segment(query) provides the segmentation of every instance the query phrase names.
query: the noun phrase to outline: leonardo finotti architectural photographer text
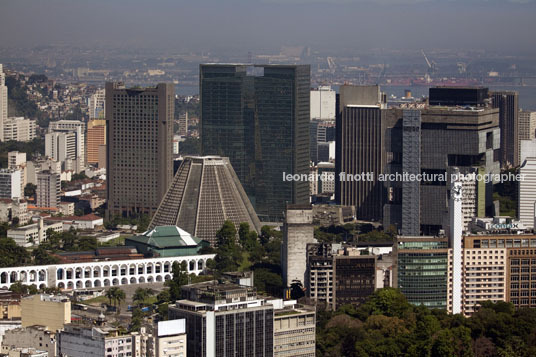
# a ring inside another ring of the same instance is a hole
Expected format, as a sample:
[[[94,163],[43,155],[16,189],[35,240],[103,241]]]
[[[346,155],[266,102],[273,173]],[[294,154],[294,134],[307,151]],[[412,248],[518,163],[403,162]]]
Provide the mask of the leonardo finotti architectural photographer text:
[[[364,172],[356,174],[349,174],[342,171],[339,175],[339,181],[344,181],[355,182],[359,181],[402,182],[448,182],[448,173],[428,173],[424,172],[419,174],[409,173],[408,172],[387,174],[381,173],[375,176],[374,172]],[[468,173],[470,174],[453,173],[450,178],[450,182],[459,181],[479,181],[501,183],[511,181],[523,181],[525,175],[509,173],[497,174],[490,173],[484,174]],[[308,182],[319,181],[335,181],[335,173],[331,172],[324,172],[321,174],[288,174],[283,171],[283,181],[304,181]]]

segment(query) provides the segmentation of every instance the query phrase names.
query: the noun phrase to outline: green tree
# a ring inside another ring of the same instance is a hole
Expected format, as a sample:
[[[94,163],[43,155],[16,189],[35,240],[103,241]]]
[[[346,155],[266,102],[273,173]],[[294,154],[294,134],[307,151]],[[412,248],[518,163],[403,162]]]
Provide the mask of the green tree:
[[[266,256],[266,260],[272,264],[279,266],[281,265],[281,251],[282,239],[279,237],[275,237],[264,245],[265,254]]]
[[[248,259],[251,264],[255,264],[261,262],[265,254],[264,248],[260,244],[257,233],[254,231],[250,231],[250,227],[249,224],[244,222],[240,224],[239,230],[238,234],[241,247],[248,253]]]
[[[66,251],[78,251],[77,247],[78,247],[77,243],[78,239],[76,230],[72,227],[68,231],[59,233],[60,238],[62,243],[62,249]]]
[[[141,304],[148,296],[146,289],[140,287],[135,290],[133,297],[133,301],[139,304]]]
[[[259,236],[260,242],[262,246],[265,246],[272,239],[282,238],[282,232],[276,230],[269,226],[265,225],[261,227],[261,233]]]
[[[110,301],[110,305],[112,305],[116,308],[118,313],[119,313],[120,309],[121,302],[122,302],[126,299],[126,295],[124,291],[118,287],[110,287],[112,288],[108,289],[105,295],[109,300]]]
[[[220,230],[216,233],[217,245],[215,261],[216,261],[216,268],[219,272],[236,271],[240,265],[242,260],[242,253],[236,243],[236,229],[232,221],[226,220]]]
[[[77,242],[76,245],[76,250],[81,251],[91,251],[97,249],[98,245],[98,240],[94,237],[86,236],[83,236],[79,237]]]
[[[27,183],[25,187],[24,188],[24,196],[30,198],[35,198],[35,197],[37,186],[31,183]]]
[[[41,243],[40,246],[45,249],[54,252],[56,252],[62,249],[61,233],[55,232],[53,229],[49,228],[46,232],[47,237],[46,241]]]
[[[188,284],[188,278],[187,265],[185,261],[183,261],[179,264],[178,262],[174,262],[172,266],[172,272],[173,278],[165,282],[165,286],[169,287],[169,301],[173,301],[177,300],[181,298],[181,287]]]
[[[132,332],[139,331],[142,325],[144,318],[144,314],[140,308],[138,307],[137,307],[133,309],[132,314],[131,322],[129,326],[129,332]]]
[[[115,294],[114,296],[115,290],[114,292],[113,288],[110,288],[110,289],[106,291],[105,296],[109,301],[109,305],[112,305],[115,300]]]
[[[27,250],[22,247],[18,246],[13,239],[9,238],[0,238],[0,267],[11,267],[18,266],[27,265],[31,263],[31,257]]]
[[[169,303],[163,303],[158,305],[158,309],[159,317],[161,320],[168,320]]]
[[[115,298],[117,302],[117,312],[119,315],[121,303],[125,301],[126,297],[126,293],[122,289],[118,288],[115,289],[117,289],[115,293]]]
[[[150,288],[141,288],[141,287],[136,289],[134,294],[133,297],[133,301],[135,302],[139,305],[143,304],[143,302],[154,294],[154,290]]]
[[[38,293],[39,293],[39,291],[35,285],[26,285],[19,281],[17,281],[11,285],[9,289],[11,291],[15,293],[26,295],[34,295]]]
[[[170,289],[163,289],[157,296],[157,302],[160,304],[171,301]]]
[[[88,179],[89,178],[85,173],[85,171],[81,171],[80,173],[76,174],[77,173],[71,175],[71,181],[75,181]]]
[[[283,289],[283,283],[282,278],[280,273],[273,272],[272,270],[265,268],[254,268],[254,277],[255,275],[254,284],[259,291],[271,294],[275,296],[281,296]]]
[[[7,232],[10,228],[10,226],[8,222],[3,222],[1,223],[0,224],[0,238],[3,237],[7,237]]]
[[[60,261],[58,257],[52,255],[48,252],[44,246],[40,245],[32,251],[32,255],[34,259],[34,264],[39,265],[45,265],[56,264]]]
[[[244,222],[240,224],[239,229],[239,239],[240,243],[243,248],[246,248],[249,239],[250,227],[248,223],[246,222]]]
[[[21,281],[17,281],[14,283],[10,285],[9,290],[15,293],[26,295],[28,292],[28,287],[20,282]]]
[[[390,288],[386,288],[375,291],[369,298],[360,308],[362,317],[364,313],[365,315],[377,314],[382,314],[388,316],[394,316],[402,318],[408,314],[414,308],[407,301],[405,297],[398,289]]]

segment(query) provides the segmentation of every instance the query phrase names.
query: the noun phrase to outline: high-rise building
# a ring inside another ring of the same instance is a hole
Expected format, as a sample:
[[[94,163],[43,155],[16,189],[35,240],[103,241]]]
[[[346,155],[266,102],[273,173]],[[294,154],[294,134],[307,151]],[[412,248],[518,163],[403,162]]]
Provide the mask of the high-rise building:
[[[323,120],[334,121],[336,116],[336,92],[329,86],[319,86],[319,89],[314,89],[310,91],[310,119],[312,120],[316,119]]]
[[[330,155],[329,150],[329,145],[333,142],[335,142],[336,131],[335,129],[335,121],[327,121],[316,119],[312,119],[310,123],[310,159],[314,164],[323,161],[330,161],[330,156],[333,157],[336,155]],[[328,148],[326,154],[324,148]]]
[[[520,140],[520,162],[521,166],[522,166],[526,159],[529,158],[536,158],[536,139],[532,139],[530,140]]]
[[[37,129],[36,121],[24,118],[25,117],[11,117],[3,121],[3,135],[4,141],[14,141],[27,142],[32,140],[36,138],[36,127]]]
[[[301,357],[310,357],[315,356],[316,344],[316,338],[315,334],[316,328],[316,312],[314,307],[303,305],[298,305],[292,301],[277,301],[283,303],[283,305],[275,306],[274,313],[274,342],[273,357],[286,357],[290,356]]]
[[[5,75],[3,71],[3,66],[4,65],[0,64],[0,141],[5,141],[4,136],[4,123],[8,118],[8,89],[5,83]]]
[[[108,216],[119,215],[125,216],[143,214],[153,215],[157,209],[171,182],[173,173],[172,156],[172,148],[174,105],[174,88],[172,84],[159,84],[155,87],[143,88],[127,88],[121,83],[110,83],[106,84],[106,92],[107,186]]]
[[[215,247],[216,241],[216,234],[226,220],[232,221],[237,229],[242,222],[248,223],[251,228],[260,233],[261,224],[228,159],[215,156],[205,157],[185,157],[158,208],[150,224],[149,229],[159,226],[171,225],[180,227],[191,234],[201,239],[208,241]]]
[[[536,204],[536,157],[528,157],[520,168],[519,173],[522,179],[518,183],[518,216],[520,223],[521,221],[526,228],[532,228],[536,227],[535,223],[536,217],[536,212],[535,208]]]
[[[336,158],[336,145],[335,141],[332,141],[328,142],[322,142],[318,143],[317,148],[317,154],[318,162],[334,162]]]
[[[536,308],[536,284],[532,278],[536,267],[536,236],[531,234],[508,232],[508,228],[500,230],[493,228],[496,234],[488,234],[468,235],[463,237],[461,250],[462,266],[461,277],[457,283],[454,279],[449,279],[449,291],[454,291],[458,282],[461,292],[461,313],[468,316],[477,311],[480,304],[484,301],[498,302],[503,301],[510,302],[517,308]],[[449,298],[449,311],[453,311],[454,305]],[[501,224],[505,227],[510,224]]]
[[[402,114],[402,124],[403,128],[402,139],[402,172],[406,172],[409,174],[419,174],[421,171],[421,114],[419,110],[404,110]],[[402,198],[401,202],[402,208],[402,215],[401,234],[405,236],[416,236],[420,235],[420,207],[421,203],[420,196],[420,182],[416,180],[406,180],[402,182]]]
[[[86,132],[86,123],[81,121],[71,120],[61,120],[57,121],[50,122],[49,127],[49,133],[59,133],[70,134],[74,135],[74,143],[72,143],[72,139],[66,139],[71,142],[68,146],[74,146],[75,152],[74,152],[77,163],[77,167],[76,171],[79,172],[85,170],[85,156],[86,144],[85,140]],[[74,158],[69,157],[67,158],[74,160]],[[62,160],[56,159],[60,162]]]
[[[180,357],[178,356],[187,357],[187,352],[186,325],[186,319],[177,319],[175,320],[159,321],[157,324],[156,334],[154,338],[155,340],[155,350],[154,356],[157,357]]]
[[[101,119],[105,118],[105,100],[106,98],[105,93],[105,89],[98,89],[89,99],[88,104],[89,112],[89,116],[90,120],[93,119]]]
[[[518,92],[514,91],[492,91],[490,94],[493,107],[499,109],[500,144],[501,150],[500,160],[502,166],[506,165],[519,166],[519,150],[518,117],[519,113],[518,98]]]
[[[179,115],[178,124],[178,135],[183,136],[187,136],[188,134],[188,112],[186,112]]]
[[[307,254],[307,265],[305,286],[307,295],[317,306],[322,306],[326,309],[333,309],[335,305],[334,284],[333,253],[331,244],[323,243],[315,243],[311,244],[307,244],[306,250]]]
[[[476,236],[465,236],[463,239],[462,263],[461,286],[461,311],[465,316],[470,315],[478,309],[478,305],[484,301],[490,301],[494,302],[507,301],[507,269],[507,250],[504,244],[500,247],[496,245],[492,247],[488,246],[484,248],[475,243],[475,240],[481,242],[485,236],[480,237]],[[452,281],[453,289],[455,286],[454,279]],[[451,283],[449,279],[449,287]]]
[[[26,153],[16,151],[8,152],[8,169],[19,170],[21,173],[21,198],[24,197],[24,189],[27,183],[27,170]]]
[[[288,287],[294,282],[299,281],[304,287],[306,281],[305,276],[307,268],[307,261],[306,248],[308,243],[315,243],[313,220],[313,213],[311,205],[287,205],[285,221],[283,228],[283,237],[281,257],[281,262],[283,277],[283,284]]]
[[[21,190],[21,171],[12,169],[0,169],[0,198],[14,199],[15,198],[23,198]]]
[[[76,133],[56,132],[53,132],[45,134],[45,155],[51,158],[56,161],[63,162],[68,159],[76,160],[77,156]]]
[[[476,173],[497,174],[501,171],[498,159],[500,146],[498,120],[498,109],[489,108],[481,97],[485,97],[485,90],[477,88],[441,88],[440,95],[431,89],[429,102],[443,104],[440,106],[423,106],[415,110],[397,108],[389,109],[386,114],[385,151],[387,158],[387,170],[394,179],[385,180],[384,217],[383,224],[387,226],[393,224],[410,233],[435,235],[444,227],[444,217],[447,207],[449,178],[455,168],[462,174]],[[486,209],[492,206],[492,192],[493,182],[479,182],[472,188],[474,201],[466,204],[477,204],[471,209],[479,216],[484,215]],[[419,180],[416,175],[413,180],[404,179],[402,175],[406,173],[423,174]],[[444,103],[453,103],[452,106],[443,106]],[[464,103],[465,107],[459,107],[460,103]],[[410,124],[410,116],[415,125]],[[471,187],[464,187],[469,192]],[[473,217],[468,216],[466,221]]]
[[[519,147],[518,151],[519,157],[518,165],[522,165],[524,160],[521,159],[522,155],[521,144],[522,140],[532,140],[536,138],[536,111],[532,111],[520,110],[518,116],[518,143]]]
[[[383,269],[392,269],[392,262],[391,255],[370,253],[365,255],[361,255],[363,250],[355,247],[344,247],[340,244],[333,244],[320,243],[307,245],[307,254],[306,291],[310,299],[320,306],[324,306],[328,309],[334,310],[343,305],[348,304],[358,305],[364,302],[376,289],[391,286],[390,275],[386,277]]]
[[[329,193],[333,194],[335,191],[335,164],[331,162],[319,162],[317,166],[317,171],[319,180],[318,181],[318,193]]]
[[[342,205],[352,205],[356,207],[356,214],[358,219],[373,220],[381,220],[383,215],[381,202],[384,200],[383,184],[377,180],[378,174],[383,173],[386,160],[384,148],[384,120],[385,96],[377,85],[371,86],[360,86],[342,85],[339,90],[339,101],[337,111],[336,170],[336,200]],[[357,174],[360,178],[362,174],[367,175],[361,179],[354,179]]]
[[[309,128],[310,151],[310,160],[313,164],[318,162],[318,154],[319,132],[319,125],[320,121],[318,120],[311,120]]]
[[[99,149],[101,145],[106,145],[106,120],[91,120],[88,122],[87,137],[87,163],[95,165],[95,164],[99,164]]]
[[[282,220],[286,203],[297,204],[309,203],[309,183],[303,180],[282,180],[284,174],[308,174],[309,162],[310,67],[306,65],[229,65],[207,64],[200,66],[201,126],[202,155],[219,155],[228,157],[235,171],[261,220]]]
[[[434,308],[447,309],[448,259],[448,239],[429,236],[417,236],[413,237],[403,236],[398,236],[395,254],[397,262],[395,265],[397,272],[394,277],[397,280],[393,283],[405,295],[409,302],[415,305],[423,305],[429,308]]]
[[[375,290],[376,276],[376,264],[377,256],[373,255],[359,255],[359,250],[351,251],[345,251],[345,254],[341,254],[334,256],[333,264],[334,266],[334,285],[335,309],[346,304],[352,304],[357,305],[364,302]]]
[[[39,207],[58,207],[60,203],[60,196],[61,186],[60,175],[46,170],[38,173],[37,174],[36,205]]]
[[[169,319],[186,319],[187,352],[189,356],[198,357],[251,356],[272,356],[274,351],[274,306],[268,303],[262,298],[257,296],[255,288],[228,283],[220,284],[214,281],[200,283],[183,286],[181,290],[183,299],[177,301],[175,305],[169,305]]]
[[[11,168],[16,168],[22,165],[26,164],[26,153],[22,152],[14,151],[12,151],[8,153],[8,167]]]

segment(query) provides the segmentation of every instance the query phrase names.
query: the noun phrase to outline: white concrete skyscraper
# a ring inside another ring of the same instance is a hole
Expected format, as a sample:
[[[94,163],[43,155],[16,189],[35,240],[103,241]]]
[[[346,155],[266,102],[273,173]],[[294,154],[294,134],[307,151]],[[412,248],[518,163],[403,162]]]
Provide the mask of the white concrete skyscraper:
[[[519,170],[521,177],[521,179],[518,184],[519,189],[518,213],[518,217],[524,227],[529,229],[534,227],[535,215],[536,189],[536,158],[528,157],[522,164]]]
[[[452,299],[452,313],[455,314],[461,313],[462,301],[462,234],[463,226],[462,203],[462,181],[458,179],[451,182],[449,208],[449,234],[450,248],[452,253],[451,257],[452,265],[452,294],[450,298]]]
[[[4,123],[8,117],[8,89],[5,83],[5,75],[3,71],[3,66],[4,65],[0,64],[0,141],[4,141]]]

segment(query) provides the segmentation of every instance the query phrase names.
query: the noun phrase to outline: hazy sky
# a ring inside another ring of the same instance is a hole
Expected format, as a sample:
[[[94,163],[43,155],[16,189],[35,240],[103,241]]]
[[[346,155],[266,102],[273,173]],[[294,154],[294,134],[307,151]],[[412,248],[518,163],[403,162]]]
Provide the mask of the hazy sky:
[[[315,49],[335,50],[345,48],[367,49],[372,48],[478,48],[513,53],[536,53],[536,0],[230,0],[0,0],[0,46],[34,46],[61,42],[91,47],[96,45],[117,47],[168,48],[174,50],[217,50],[223,48],[257,52],[279,48],[283,45],[307,45]]]

